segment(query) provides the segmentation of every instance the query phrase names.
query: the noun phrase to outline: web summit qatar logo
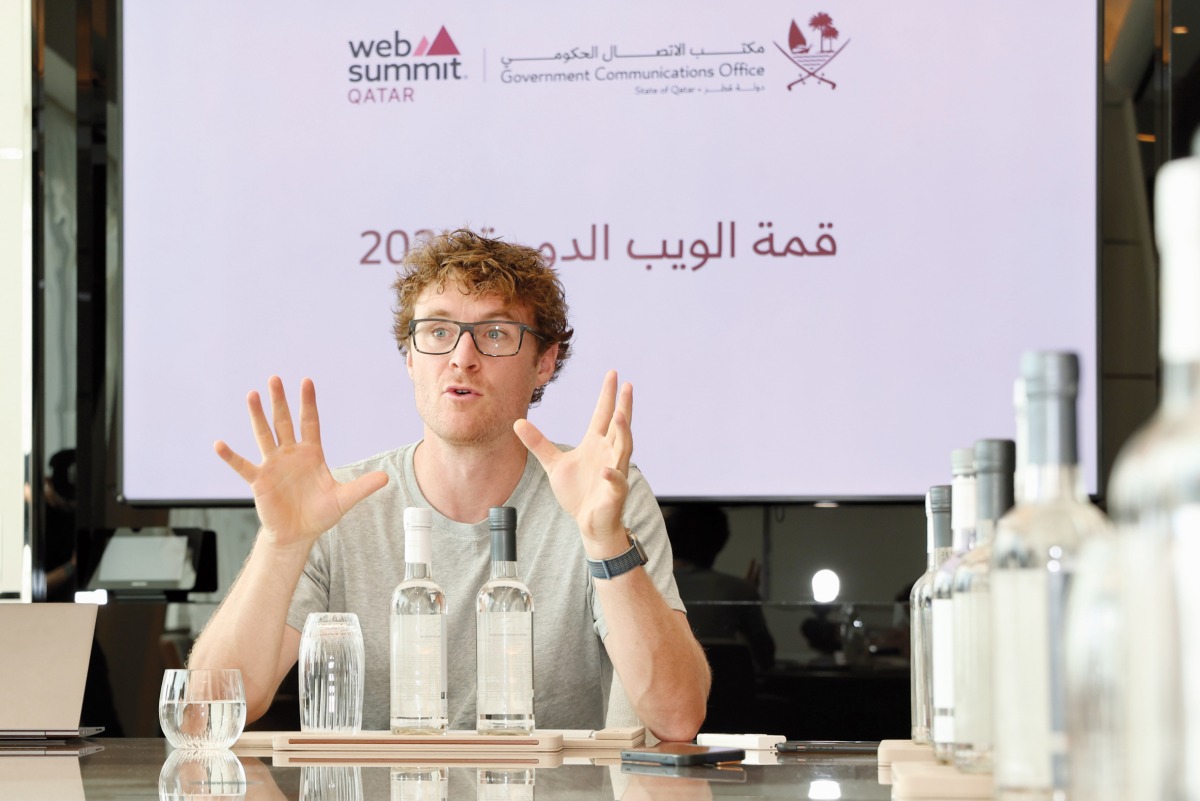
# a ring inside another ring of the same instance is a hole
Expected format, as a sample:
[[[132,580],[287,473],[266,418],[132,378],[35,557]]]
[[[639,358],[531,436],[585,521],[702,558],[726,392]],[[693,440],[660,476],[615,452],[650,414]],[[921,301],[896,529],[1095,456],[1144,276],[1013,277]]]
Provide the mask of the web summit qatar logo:
[[[836,58],[849,43],[848,38],[838,47],[834,47],[842,35],[827,12],[818,12],[810,17],[807,26],[816,42],[810,44],[800,26],[793,19],[789,31],[787,49],[775,41],[776,48],[799,70],[799,77],[787,85],[789,92],[797,85],[827,86],[831,89],[837,89],[837,84],[827,77],[825,71],[826,66]]]
[[[416,86],[423,83],[460,81],[466,78],[461,71],[460,51],[443,25],[431,41],[424,35],[416,46],[398,30],[393,31],[392,35],[377,39],[349,40],[348,44],[352,60],[348,67],[348,80],[351,86],[347,96],[350,103],[357,105],[416,102]]]

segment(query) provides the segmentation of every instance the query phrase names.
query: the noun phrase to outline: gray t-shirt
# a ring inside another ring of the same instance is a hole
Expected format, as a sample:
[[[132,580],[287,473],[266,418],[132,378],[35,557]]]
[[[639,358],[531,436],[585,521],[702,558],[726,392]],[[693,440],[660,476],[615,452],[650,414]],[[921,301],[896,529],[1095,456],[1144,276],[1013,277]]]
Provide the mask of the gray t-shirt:
[[[535,724],[540,728],[603,728],[613,667],[601,642],[608,632],[586,563],[580,532],[573,518],[559,506],[541,464],[530,454],[520,481],[505,505],[517,508],[517,558],[519,575],[529,588],[534,604]],[[353,508],[336,526],[323,534],[313,547],[293,598],[286,622],[300,632],[310,611],[343,611],[357,613],[363,633],[366,659],[363,730],[388,730],[390,706],[390,598],[395,587],[404,577],[403,508],[410,506],[430,507],[417,485],[413,464],[416,443],[334,470],[335,477],[342,482],[377,469],[389,474],[389,484]],[[475,597],[490,575],[490,536],[486,519],[473,525],[453,521],[433,510],[432,575],[447,595],[448,709],[450,729],[475,729],[476,671]],[[625,525],[637,534],[649,560],[645,568],[670,607],[684,611],[672,572],[672,556],[661,512],[641,472],[631,465],[629,472],[630,489],[623,516]]]

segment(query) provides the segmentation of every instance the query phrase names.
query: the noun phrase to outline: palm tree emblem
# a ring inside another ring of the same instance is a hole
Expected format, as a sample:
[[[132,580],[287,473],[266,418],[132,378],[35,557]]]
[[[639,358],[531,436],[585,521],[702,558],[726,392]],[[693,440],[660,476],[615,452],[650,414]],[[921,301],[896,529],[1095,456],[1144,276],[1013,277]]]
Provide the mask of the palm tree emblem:
[[[809,27],[821,35],[821,52],[832,52],[832,41],[837,39],[839,34],[838,30],[833,26],[833,22],[831,16],[824,12],[819,12],[811,17],[809,21]]]

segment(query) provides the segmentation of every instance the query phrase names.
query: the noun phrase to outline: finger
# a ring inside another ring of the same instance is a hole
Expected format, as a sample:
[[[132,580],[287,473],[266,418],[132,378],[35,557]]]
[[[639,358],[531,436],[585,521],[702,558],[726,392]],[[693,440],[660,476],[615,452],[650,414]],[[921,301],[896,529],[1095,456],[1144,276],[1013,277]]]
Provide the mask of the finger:
[[[320,442],[320,427],[315,392],[315,386],[311,379],[305,377],[301,384],[301,400],[300,423],[301,436],[304,441]]]
[[[272,415],[277,442],[281,446],[295,444],[295,436],[293,424],[282,381],[278,376],[272,376],[268,382],[271,401]]]
[[[525,419],[520,419],[514,422],[514,431],[523,444],[539,461],[547,472],[551,472],[553,466],[563,454],[534,424]]]
[[[615,498],[621,501],[622,505],[628,493],[628,480],[625,474],[613,468],[603,468],[601,476],[609,485],[614,494]]]
[[[339,507],[343,513],[347,512],[365,498],[382,488],[388,483],[388,475],[380,471],[375,471],[363,475],[351,481],[341,485],[336,490]]]
[[[617,403],[617,411],[623,413],[628,425],[631,427],[632,423],[633,405],[633,388],[631,383],[625,382],[621,387]]]
[[[589,430],[597,433],[602,436],[607,434],[609,426],[615,406],[617,379],[616,371],[610,371],[605,374],[601,392],[590,423]]]
[[[253,434],[261,454],[265,457],[276,450],[277,444],[273,433],[264,413],[259,392],[251,391],[247,397],[247,403]]]
[[[248,483],[253,483],[257,476],[258,470],[257,466],[237,454],[223,440],[219,440],[214,443],[214,452]]]
[[[627,476],[633,448],[633,440],[631,430],[627,419],[622,411],[614,412],[612,429],[614,433],[613,443],[617,454],[617,469],[623,474]]]

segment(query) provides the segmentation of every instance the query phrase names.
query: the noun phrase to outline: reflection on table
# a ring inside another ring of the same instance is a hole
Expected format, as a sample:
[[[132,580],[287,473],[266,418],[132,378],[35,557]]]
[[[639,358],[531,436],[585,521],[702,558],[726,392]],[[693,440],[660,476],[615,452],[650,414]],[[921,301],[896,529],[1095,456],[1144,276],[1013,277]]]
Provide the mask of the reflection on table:
[[[99,739],[105,750],[83,757],[25,757],[0,760],[0,798],[53,798],[57,801],[124,801],[128,799],[245,799],[249,801],[279,801],[284,798],[311,801],[373,801],[380,799],[570,799],[577,801],[602,800],[744,798],[804,799],[889,799],[891,789],[879,784],[875,756],[792,757],[779,755],[779,764],[749,764],[730,770],[696,769],[679,776],[624,772],[620,764],[594,764],[588,760],[552,768],[481,768],[458,766],[392,766],[377,763],[355,764],[352,755],[343,763],[321,767],[277,767],[271,757],[236,755],[236,768],[223,755],[198,765],[189,758],[173,756],[163,739]],[[55,785],[44,784],[49,768],[62,775]],[[38,786],[52,795],[37,793]]]

